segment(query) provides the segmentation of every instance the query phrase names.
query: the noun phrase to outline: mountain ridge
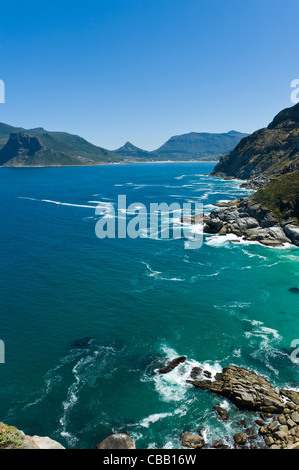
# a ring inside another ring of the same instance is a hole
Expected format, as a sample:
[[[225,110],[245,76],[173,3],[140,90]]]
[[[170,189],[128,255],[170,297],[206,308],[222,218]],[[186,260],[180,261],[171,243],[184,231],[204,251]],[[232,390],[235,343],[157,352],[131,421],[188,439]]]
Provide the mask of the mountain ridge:
[[[218,151],[228,150],[246,134],[235,131],[220,134],[214,133],[199,133],[193,132],[172,137],[161,146],[162,150],[147,151],[139,148],[128,141],[123,146],[116,150],[110,150],[94,145],[78,135],[57,131],[48,131],[41,127],[27,129],[20,127],[16,127],[0,122],[0,165],[7,166],[47,166],[94,165],[108,163],[126,163],[182,160],[187,161],[206,161],[218,159],[223,154]],[[38,141],[39,145],[33,150],[33,143]]]
[[[134,157],[140,159],[148,158],[153,161],[158,160],[196,160],[201,159],[201,161],[208,160],[216,160],[226,152],[232,149],[239,143],[242,138],[248,135],[248,134],[232,130],[225,133],[193,132],[175,135],[171,137],[161,146],[157,149],[152,151],[147,151],[137,147],[130,142],[126,142],[122,147],[114,151],[125,157]]]

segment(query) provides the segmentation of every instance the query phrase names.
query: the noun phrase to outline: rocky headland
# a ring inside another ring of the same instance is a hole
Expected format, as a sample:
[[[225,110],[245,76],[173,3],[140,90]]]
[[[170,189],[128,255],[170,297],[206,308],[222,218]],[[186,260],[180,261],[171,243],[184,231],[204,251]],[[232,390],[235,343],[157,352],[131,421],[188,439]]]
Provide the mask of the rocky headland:
[[[267,246],[278,246],[289,242],[299,247],[299,104],[280,112],[272,121],[267,128],[259,130],[241,140],[239,144],[226,156],[221,159],[212,172],[210,176],[228,179],[242,179],[246,181],[240,185],[255,191],[250,197],[223,203],[215,204],[218,208],[204,217],[204,233],[224,235],[232,233],[246,240],[258,242]]]

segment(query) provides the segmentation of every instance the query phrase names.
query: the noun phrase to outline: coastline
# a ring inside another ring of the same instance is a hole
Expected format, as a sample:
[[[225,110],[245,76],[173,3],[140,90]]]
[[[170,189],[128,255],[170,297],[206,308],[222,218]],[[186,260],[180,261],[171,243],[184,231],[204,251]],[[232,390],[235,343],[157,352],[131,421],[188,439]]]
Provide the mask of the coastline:
[[[184,161],[184,160],[180,161],[172,160],[162,160],[160,161],[144,161],[121,162],[103,162],[94,164],[84,165],[48,165],[50,166],[45,165],[23,166],[14,166],[4,165],[0,166],[0,168],[56,168],[79,167],[95,167],[100,166],[123,165],[146,164],[153,164],[157,163],[158,164],[181,163],[216,163],[220,160],[211,161],[203,160],[188,160]]]

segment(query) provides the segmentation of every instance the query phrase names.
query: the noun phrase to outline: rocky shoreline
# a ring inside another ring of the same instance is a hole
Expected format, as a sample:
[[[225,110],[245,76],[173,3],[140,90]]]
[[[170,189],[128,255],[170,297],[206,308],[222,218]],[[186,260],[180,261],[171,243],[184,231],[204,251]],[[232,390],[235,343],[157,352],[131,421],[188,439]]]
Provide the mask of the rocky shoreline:
[[[220,436],[215,442],[210,442],[205,438],[205,427],[192,431],[183,432],[181,436],[181,446],[192,449],[299,449],[299,395],[297,391],[284,389],[276,390],[268,379],[254,372],[238,366],[232,365],[223,368],[222,372],[214,374],[199,367],[193,367],[190,373],[190,378],[185,381],[198,389],[207,390],[227,399],[239,409],[252,413],[253,422],[248,426],[245,417],[236,422],[241,430],[230,436]],[[0,423],[0,449],[65,449],[62,445],[48,437],[28,436],[15,427]],[[134,441],[126,432],[111,434],[96,445],[97,450],[118,449],[137,449]],[[185,356],[179,356],[158,370],[157,374],[167,374],[187,360]],[[224,421],[229,421],[230,417],[228,411],[220,405],[214,405],[213,410],[217,418]]]
[[[237,449],[243,448],[254,449],[258,448],[277,449],[299,449],[299,393],[293,390],[282,389],[277,391],[265,377],[241,367],[233,366],[224,367],[222,373],[218,373],[213,376],[210,372],[199,367],[194,367],[187,382],[200,389],[208,390],[229,400],[239,409],[248,411],[256,414],[253,426],[248,427],[245,419],[239,420],[240,431],[230,437],[232,446]],[[228,447],[227,440],[223,437],[214,442],[205,442],[202,428],[196,432],[187,432],[183,433],[181,441],[182,446],[190,448],[213,448],[224,449]],[[229,421],[229,415],[226,409],[216,404],[213,408],[220,420]],[[263,445],[257,437],[262,437]],[[175,364],[175,358],[170,363]],[[179,361],[182,362],[182,356]]]
[[[281,246],[286,243],[294,244],[295,246],[299,246],[299,227],[292,218],[280,221],[275,216],[271,211],[262,205],[256,203],[249,198],[244,198],[222,203],[216,203],[217,208],[208,215],[203,216],[204,229],[204,233],[222,235],[233,234],[244,240],[258,242],[263,245],[272,247]]]

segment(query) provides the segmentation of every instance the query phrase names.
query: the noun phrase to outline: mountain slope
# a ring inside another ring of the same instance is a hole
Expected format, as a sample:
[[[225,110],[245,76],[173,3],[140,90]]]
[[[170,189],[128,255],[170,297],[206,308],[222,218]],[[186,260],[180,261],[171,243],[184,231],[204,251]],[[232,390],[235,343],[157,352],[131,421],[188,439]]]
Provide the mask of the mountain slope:
[[[3,146],[0,151],[0,165],[9,166],[53,166],[76,165],[91,165],[96,164],[122,161],[123,157],[115,153],[100,147],[95,146],[79,136],[70,134],[63,132],[51,132],[47,131],[42,128],[38,128],[27,130],[0,123],[0,146]],[[37,141],[39,145],[36,145]]]
[[[184,158],[196,159],[203,157],[217,156],[234,148],[246,134],[235,131],[229,131],[231,132],[218,134],[216,133],[201,133],[193,132],[186,134],[179,135],[171,137],[168,141],[154,152],[160,156],[176,158]]]
[[[296,170],[299,166],[299,103],[294,106],[283,110],[272,121],[267,128],[261,129],[242,139],[238,145],[226,156],[221,159],[212,172],[212,176],[230,176],[245,179],[260,177],[268,178],[292,171]]]

